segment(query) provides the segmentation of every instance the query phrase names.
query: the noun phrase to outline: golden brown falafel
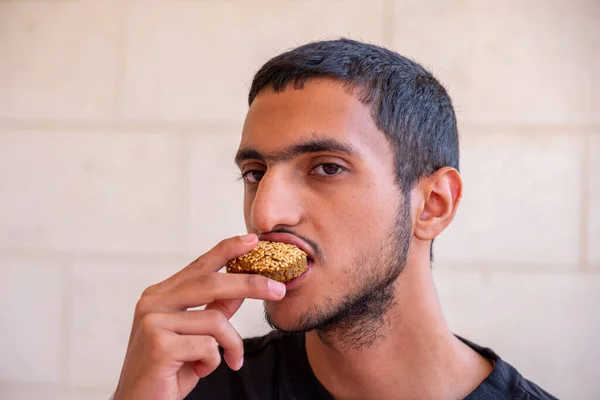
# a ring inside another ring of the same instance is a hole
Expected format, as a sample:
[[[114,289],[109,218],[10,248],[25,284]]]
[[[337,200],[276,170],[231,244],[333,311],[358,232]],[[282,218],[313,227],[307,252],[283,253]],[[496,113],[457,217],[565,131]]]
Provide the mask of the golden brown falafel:
[[[227,266],[227,273],[249,273],[262,275],[274,280],[285,283],[299,276],[308,269],[307,260],[307,254],[302,250],[294,245],[279,242],[259,241],[256,247],[251,251],[230,261]]]

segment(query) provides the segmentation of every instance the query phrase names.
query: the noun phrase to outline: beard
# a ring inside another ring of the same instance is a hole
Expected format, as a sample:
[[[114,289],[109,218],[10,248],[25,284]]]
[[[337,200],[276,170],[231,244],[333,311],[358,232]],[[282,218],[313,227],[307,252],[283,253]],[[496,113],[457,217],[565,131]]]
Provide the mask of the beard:
[[[272,328],[285,333],[303,334],[315,330],[322,341],[330,346],[345,349],[359,349],[369,347],[385,334],[386,313],[394,303],[395,297],[394,284],[406,266],[410,245],[412,225],[410,217],[410,207],[409,196],[404,196],[404,202],[401,206],[397,216],[395,225],[387,239],[377,248],[358,255],[352,264],[351,271],[352,289],[337,301],[329,296],[325,296],[320,305],[312,305],[299,320],[296,328],[285,330],[278,327],[265,310],[266,321]]]

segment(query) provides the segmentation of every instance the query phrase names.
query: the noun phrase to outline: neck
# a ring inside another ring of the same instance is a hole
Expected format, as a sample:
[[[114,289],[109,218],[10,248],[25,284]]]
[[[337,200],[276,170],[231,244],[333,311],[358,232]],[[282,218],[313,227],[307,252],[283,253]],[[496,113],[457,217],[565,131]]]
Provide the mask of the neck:
[[[492,370],[492,364],[482,357],[454,336],[446,323],[436,294],[429,265],[418,265],[410,260],[405,269],[397,280],[394,289],[395,297],[393,303],[384,316],[383,322],[377,325],[378,331],[369,345],[358,347],[346,346],[348,335],[352,332],[352,327],[344,327],[342,331],[328,332],[325,339],[314,331],[306,334],[306,349],[311,368],[322,385],[337,399],[362,399],[366,398],[387,399],[455,399],[462,399],[474,390]]]

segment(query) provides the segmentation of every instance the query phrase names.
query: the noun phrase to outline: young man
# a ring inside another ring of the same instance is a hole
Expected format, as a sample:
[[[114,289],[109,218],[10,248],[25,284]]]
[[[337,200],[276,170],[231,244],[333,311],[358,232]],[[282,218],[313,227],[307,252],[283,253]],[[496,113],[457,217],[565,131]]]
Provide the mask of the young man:
[[[256,74],[249,95],[249,108],[236,158],[245,186],[245,220],[249,234],[225,240],[169,279],[148,288],[137,304],[128,350],[115,394],[115,400],[240,399],[551,399],[555,398],[527,380],[494,353],[454,335],[444,320],[433,282],[430,263],[432,241],[451,223],[461,199],[462,182],[458,171],[459,149],[456,121],[450,97],[432,75],[417,64],[387,49],[349,40],[310,43],[273,58]],[[217,273],[229,260],[253,249],[259,239],[292,243],[308,252],[310,268],[305,274],[285,285],[257,275]],[[264,299],[266,318],[275,329],[265,337],[242,340],[229,321],[245,298]],[[202,305],[205,310],[189,310]]]

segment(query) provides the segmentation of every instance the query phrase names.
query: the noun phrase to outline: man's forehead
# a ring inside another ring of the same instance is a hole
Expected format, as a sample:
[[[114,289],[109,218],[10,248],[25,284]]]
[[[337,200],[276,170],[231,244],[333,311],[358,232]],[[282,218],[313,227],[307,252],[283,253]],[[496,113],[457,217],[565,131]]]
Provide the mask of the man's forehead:
[[[297,135],[305,135],[314,132],[320,134],[329,132],[336,135],[337,128],[341,125],[351,123],[357,118],[364,114],[364,105],[337,83],[329,81],[316,80],[309,81],[301,88],[290,87],[278,92],[267,90],[260,93],[251,104],[245,121],[243,134],[249,133],[258,134],[262,131],[272,131],[280,129],[295,129]]]
[[[381,154],[382,146],[387,147],[389,144],[375,124],[370,107],[359,100],[342,85],[330,80],[316,80],[307,82],[302,89],[288,88],[281,92],[266,91],[257,96],[250,108],[243,129],[239,149],[243,151],[249,149],[263,154],[274,153],[278,157],[283,151],[288,153],[295,146],[301,146],[311,142],[324,142],[329,141],[333,151],[343,151],[343,146],[354,151],[347,153],[365,154],[371,151]]]

